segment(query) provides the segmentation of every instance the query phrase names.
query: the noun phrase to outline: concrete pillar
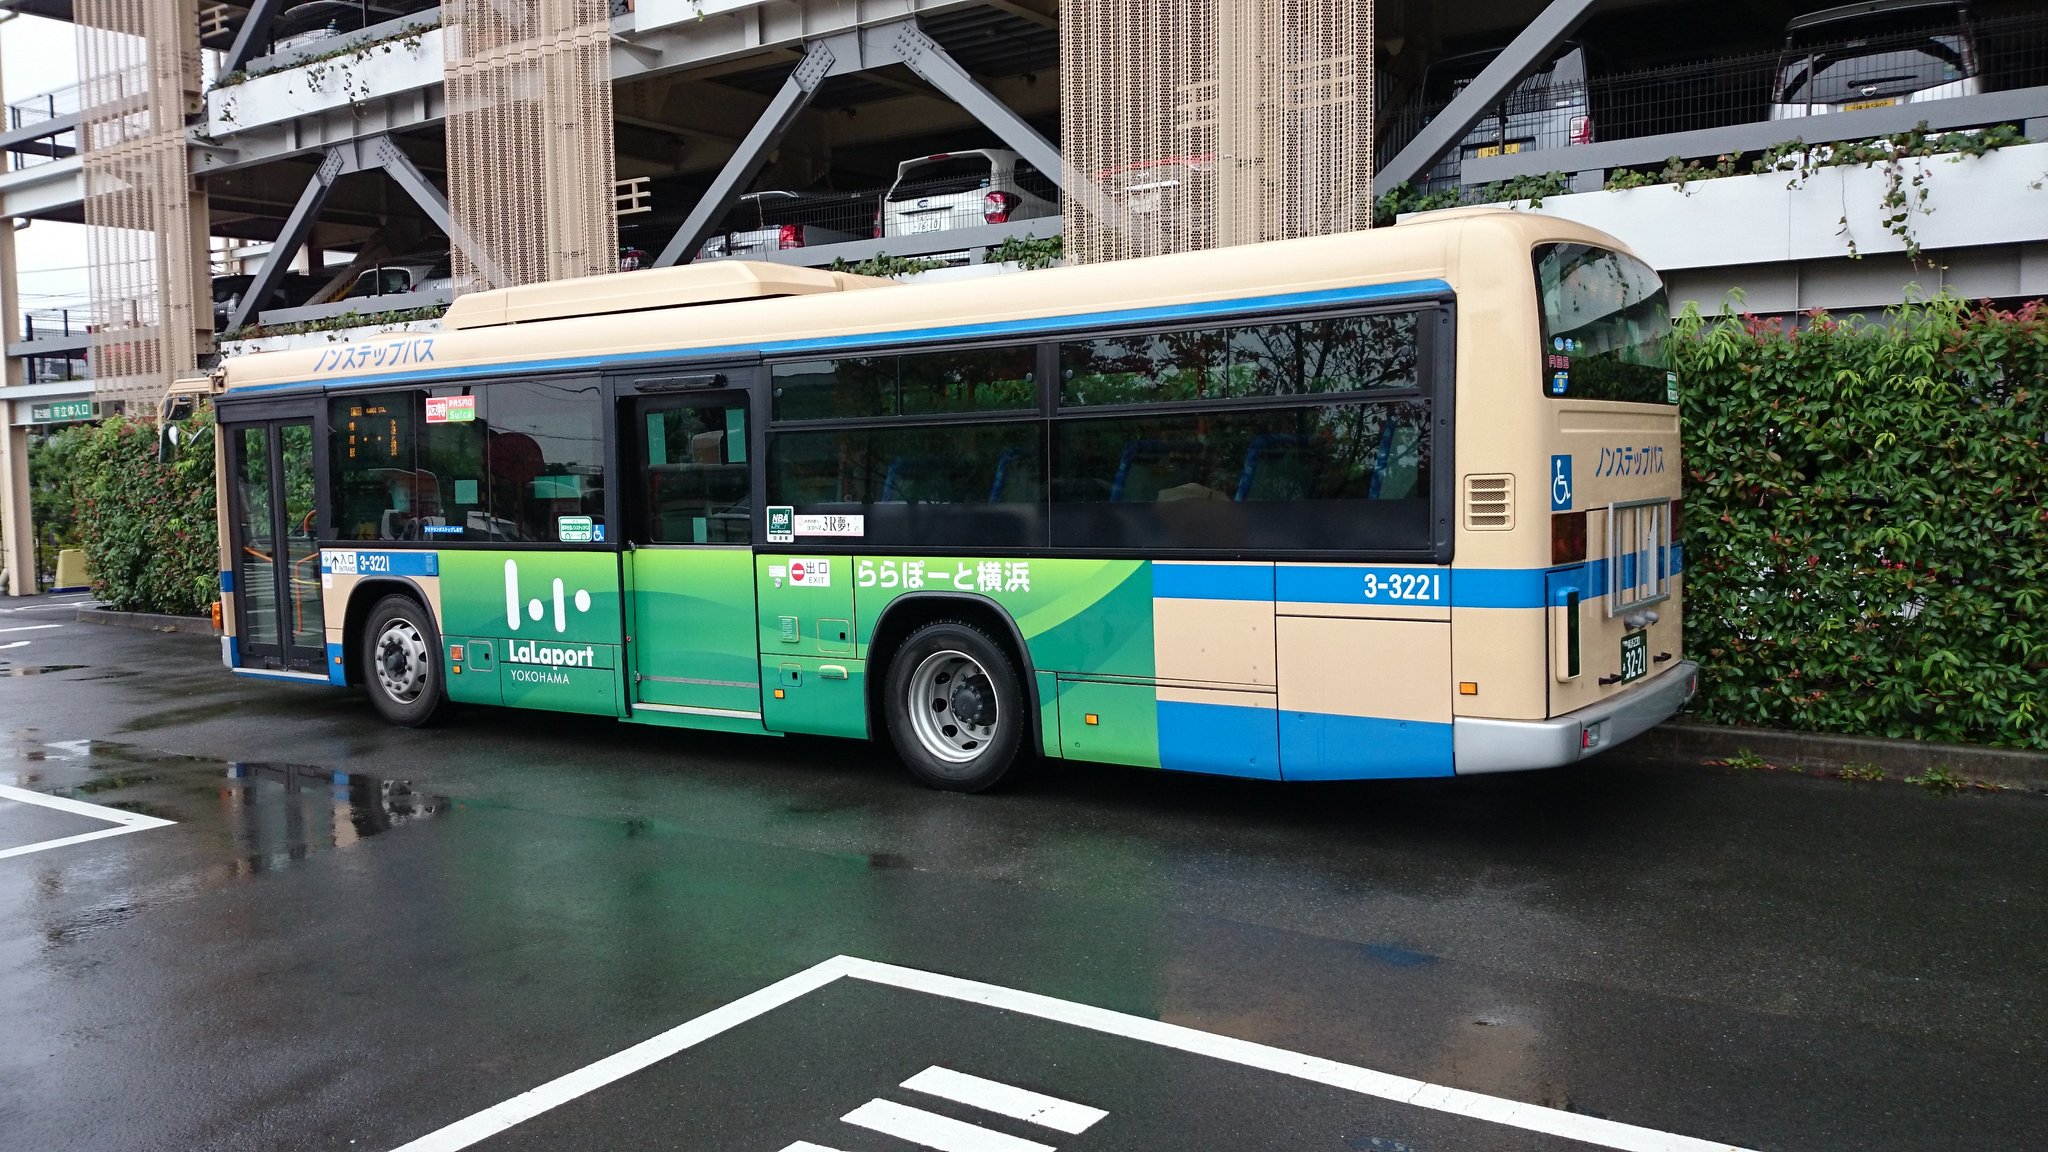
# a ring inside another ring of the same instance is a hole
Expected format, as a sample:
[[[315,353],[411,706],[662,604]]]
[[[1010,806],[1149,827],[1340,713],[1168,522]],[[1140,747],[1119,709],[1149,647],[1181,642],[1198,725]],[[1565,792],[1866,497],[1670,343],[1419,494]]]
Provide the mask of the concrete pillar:
[[[0,567],[6,570],[6,583],[0,592],[8,596],[32,596],[38,591],[28,469],[27,428],[15,426],[12,402],[0,397],[0,537],[4,537],[4,556],[0,556]],[[21,340],[21,317],[17,271],[14,220],[0,216],[0,349]],[[25,362],[10,356],[5,358],[4,386],[12,388],[25,382]]]
[[[31,514],[28,462],[27,427],[12,424],[11,403],[0,399],[0,533],[5,539],[5,555],[0,564],[6,571],[6,585],[0,591],[9,596],[31,596],[37,592],[37,575],[35,567],[34,527]]]

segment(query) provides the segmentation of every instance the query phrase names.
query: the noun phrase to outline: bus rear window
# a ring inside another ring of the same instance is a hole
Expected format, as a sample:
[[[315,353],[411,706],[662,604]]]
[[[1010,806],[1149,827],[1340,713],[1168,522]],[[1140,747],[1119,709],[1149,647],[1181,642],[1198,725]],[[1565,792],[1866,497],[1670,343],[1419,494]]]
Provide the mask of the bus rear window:
[[[1652,403],[1676,403],[1676,383],[1668,359],[1669,315],[1665,291],[1655,271],[1631,257],[1585,244],[1540,244],[1533,254],[1542,325],[1542,388],[1550,397]]]

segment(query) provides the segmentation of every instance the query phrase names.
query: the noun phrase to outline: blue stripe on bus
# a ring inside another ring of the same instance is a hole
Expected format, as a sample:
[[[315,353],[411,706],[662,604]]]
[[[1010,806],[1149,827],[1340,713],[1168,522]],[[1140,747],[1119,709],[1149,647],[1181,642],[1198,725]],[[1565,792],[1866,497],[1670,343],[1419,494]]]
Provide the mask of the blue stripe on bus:
[[[223,593],[233,593],[235,589],[234,584],[233,570],[222,570],[219,574],[220,588]]]
[[[600,355],[321,378],[231,389],[231,394],[240,395],[368,383],[399,383],[418,380],[443,380],[524,372],[601,368],[678,359],[759,354],[769,356],[806,352],[1052,333],[1075,328],[1226,316],[1243,312],[1311,307],[1448,294],[1451,286],[1438,278],[1412,281],[1163,306],[850,335],[704,347],[667,349],[609,356]]]
[[[1452,725],[1444,723],[1291,711],[1279,713],[1280,752],[1283,778],[1289,781],[1406,778],[1453,775]]]
[[[1272,564],[1181,564],[1155,561],[1152,566],[1154,598],[1259,601],[1271,601],[1274,597],[1274,569]]]
[[[1281,779],[1274,709],[1161,700],[1156,703],[1157,738],[1161,767],[1165,769],[1271,780]]]
[[[347,682],[346,669],[342,661],[343,645],[336,643],[328,643],[325,647],[327,664],[326,669],[329,681],[338,686],[346,686]]]

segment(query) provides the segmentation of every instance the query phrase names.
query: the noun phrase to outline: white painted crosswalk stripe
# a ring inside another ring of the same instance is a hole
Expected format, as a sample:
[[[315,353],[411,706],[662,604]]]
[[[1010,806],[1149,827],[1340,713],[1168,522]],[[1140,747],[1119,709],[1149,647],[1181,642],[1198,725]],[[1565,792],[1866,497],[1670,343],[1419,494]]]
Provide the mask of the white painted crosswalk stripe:
[[[1106,1111],[1002,1083],[933,1065],[902,1083],[902,1087],[1071,1134],[1079,1134],[1108,1115]]]
[[[845,1122],[943,1152],[1055,1152],[1054,1147],[983,1128],[949,1117],[881,1099],[873,1099],[841,1118]]]

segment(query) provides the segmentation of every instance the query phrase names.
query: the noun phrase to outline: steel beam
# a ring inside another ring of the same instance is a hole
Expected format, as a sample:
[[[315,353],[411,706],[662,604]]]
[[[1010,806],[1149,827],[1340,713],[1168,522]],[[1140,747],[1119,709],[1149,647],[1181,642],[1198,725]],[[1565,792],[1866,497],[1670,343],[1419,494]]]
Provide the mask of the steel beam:
[[[713,222],[757,176],[778,143],[827,77],[832,74],[837,57],[822,40],[806,44],[805,54],[670,241],[655,260],[653,267],[668,267],[687,262],[710,232]]]
[[[247,324],[280,281],[286,269],[304,242],[336,179],[354,167],[345,149],[331,149],[302,192],[260,269],[235,306],[226,326],[226,331],[236,331]]]
[[[284,6],[283,0],[254,0],[237,32],[235,40],[221,61],[219,75],[224,76],[242,69],[251,58],[257,44],[267,42],[274,19]]]
[[[1384,195],[1398,185],[1420,180],[1446,151],[1463,139],[1475,124],[1550,56],[1557,46],[1579,28],[1598,8],[1603,0],[1551,0],[1544,10],[1460,93],[1417,136],[1381,167],[1374,183],[1374,197]]]
[[[1063,163],[1058,148],[990,93],[933,40],[911,19],[872,30],[906,66],[996,134],[1004,143],[1064,189]]]
[[[505,279],[493,259],[463,230],[453,216],[445,197],[401,149],[394,138],[386,135],[369,142],[369,155],[415,202],[436,226],[444,232],[453,247],[460,249],[491,287],[503,286]]]

